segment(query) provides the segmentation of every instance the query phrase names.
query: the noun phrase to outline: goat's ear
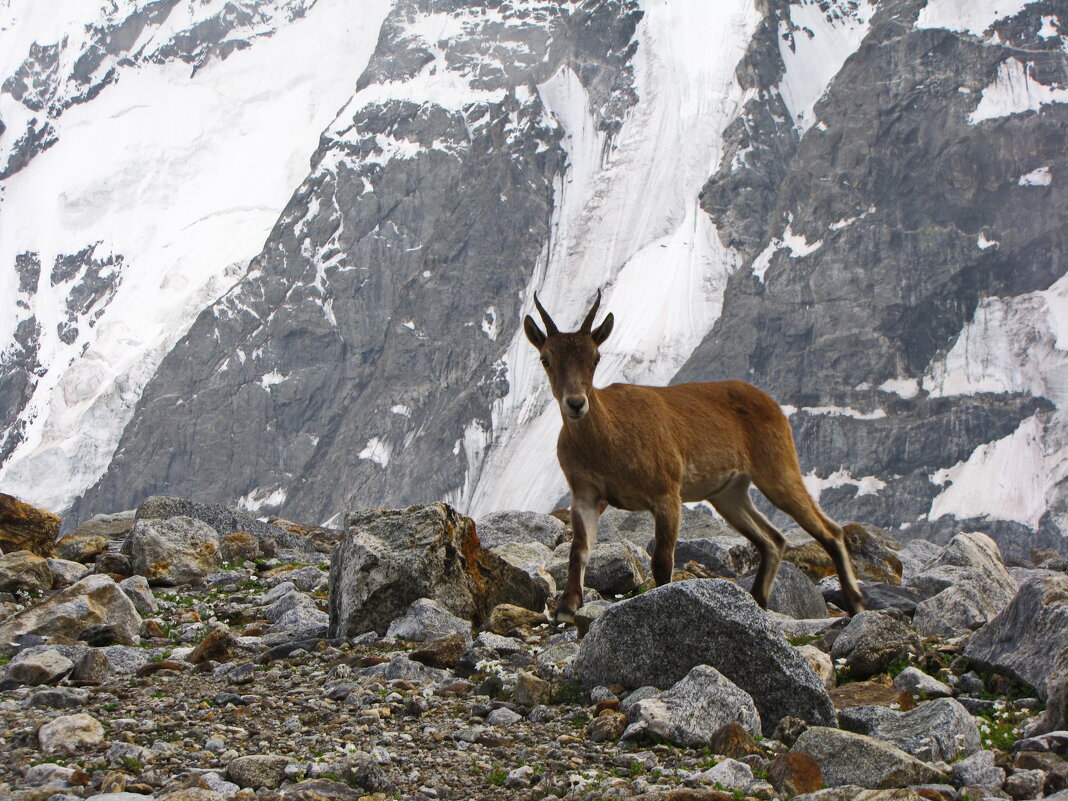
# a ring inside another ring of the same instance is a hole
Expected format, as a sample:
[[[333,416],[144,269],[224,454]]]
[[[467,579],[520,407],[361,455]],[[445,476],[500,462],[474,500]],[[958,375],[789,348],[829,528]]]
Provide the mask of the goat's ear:
[[[612,330],[614,323],[614,317],[610,312],[602,323],[590,333],[594,341],[599,347],[608,338]]]
[[[527,315],[524,321],[524,329],[528,339],[536,348],[540,349],[544,344],[546,340],[546,336],[538,326],[531,316]]]

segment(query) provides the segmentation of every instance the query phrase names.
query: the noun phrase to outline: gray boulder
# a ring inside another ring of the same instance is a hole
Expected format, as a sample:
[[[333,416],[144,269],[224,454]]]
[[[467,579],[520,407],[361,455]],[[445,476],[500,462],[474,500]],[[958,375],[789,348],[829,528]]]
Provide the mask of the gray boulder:
[[[634,739],[650,734],[661,736],[678,745],[698,747],[708,745],[716,732],[728,723],[735,722],[751,733],[760,734],[761,720],[751,696],[709,665],[698,665],[668,690],[635,703],[629,713],[631,724],[624,734],[624,739]]]
[[[131,568],[135,574],[144,576],[151,584],[172,585],[201,582],[205,576],[217,570],[222,563],[219,547],[219,536],[211,526],[195,518],[178,516],[165,519],[139,519],[123,543],[121,552],[129,557]]]
[[[286,643],[327,637],[329,623],[329,615],[315,607],[314,602],[310,604],[302,604],[286,611],[270,626],[265,631],[262,638],[264,644],[270,646]]]
[[[403,680],[425,684],[443,681],[450,678],[451,674],[447,671],[425,665],[403,656],[398,656],[388,662],[372,666],[361,671],[363,675],[383,678],[389,680]]]
[[[746,591],[726,580],[702,580],[672,583],[614,605],[592,624],[572,665],[578,678],[588,687],[618,683],[630,689],[648,685],[668,688],[682,679],[696,665],[710,665],[752,697],[758,709],[765,734],[769,734],[782,717],[789,715],[820,725],[834,725],[834,710],[823,684],[803,656],[788,643]]]
[[[855,785],[876,789],[898,788],[944,780],[944,775],[912,756],[890,744],[862,735],[817,725],[804,731],[794,744],[791,751],[809,754],[818,761],[824,781],[828,786]]]
[[[827,605],[819,589],[806,574],[792,563],[783,561],[773,583],[768,605],[769,610],[797,619],[818,619],[828,617]],[[751,590],[756,575],[750,575],[738,580],[739,585]]]
[[[156,614],[158,610],[158,605],[145,577],[141,575],[135,575],[123,580],[119,584],[120,589],[130,598],[138,612],[144,617],[150,617]]]
[[[38,739],[41,751],[47,754],[58,752],[75,753],[84,748],[92,748],[103,742],[105,734],[102,724],[89,714],[79,713],[71,715],[57,717],[41,726],[38,732]]]
[[[74,662],[55,649],[50,649],[28,655],[21,659],[17,658],[10,663],[7,673],[7,678],[24,685],[33,686],[55,683],[70,674],[74,667]]]
[[[53,587],[53,577],[48,565],[47,559],[28,550],[19,550],[0,555],[0,592],[16,593],[20,591],[34,593],[45,592]]]
[[[563,522],[554,516],[528,511],[498,511],[489,514],[476,521],[477,534],[482,547],[486,549],[492,549],[507,545],[537,543],[551,550],[556,548],[565,538],[567,530]]]
[[[979,732],[973,718],[959,702],[951,698],[941,698],[921,704],[912,710],[894,715],[877,723],[870,732],[870,736],[893,745],[926,762],[944,761],[950,762],[978,751],[982,748]]]
[[[990,583],[980,575],[960,575],[954,584],[917,604],[913,620],[914,627],[920,636],[950,638],[966,634],[979,628],[998,614],[1012,599],[1014,591],[996,583]]]
[[[921,636],[953,637],[970,632],[991,619],[1009,603],[1017,589],[1017,582],[1004,565],[997,544],[983,533],[964,533],[956,535],[926,569],[911,578],[909,585],[926,599],[918,603],[914,617],[914,625]]]
[[[493,547],[490,552],[513,567],[519,576],[525,576],[531,585],[519,594],[523,597],[541,596],[546,599],[556,594],[558,584],[547,568],[553,558],[553,552],[541,542],[516,542]]]
[[[1068,575],[1051,575],[1032,579],[1024,583],[1009,604],[995,617],[972,635],[963,652],[969,660],[987,669],[1009,674],[1034,688],[1043,700],[1049,698],[1049,678],[1058,656],[1068,645]]]
[[[631,593],[648,580],[650,573],[650,562],[647,553],[641,548],[628,541],[597,542],[590,551],[585,577],[585,586],[607,596],[625,595]],[[557,547],[547,568],[559,588],[565,585],[568,570],[570,543]]]
[[[897,551],[897,555],[902,565],[902,583],[906,584],[914,577],[923,571],[937,559],[942,552],[943,547],[924,539],[918,538],[907,542]]]
[[[51,557],[46,559],[48,568],[52,575],[54,588],[68,587],[90,573],[92,567],[75,561]]]
[[[403,616],[391,622],[386,632],[387,636],[418,642],[433,640],[454,633],[460,633],[469,644],[472,638],[470,622],[451,614],[430,598],[422,598],[413,602]]]
[[[529,576],[480,546],[473,521],[441,503],[399,510],[379,509],[350,513],[347,533],[332,553],[330,567],[330,637],[347,637],[374,630],[381,634],[419,598],[430,598],[453,614],[480,624],[497,604],[505,601],[542,611],[546,597],[523,594],[531,587]]]
[[[831,652],[834,660],[845,659],[845,665],[852,678],[862,679],[882,672],[893,662],[906,659],[910,654],[920,654],[920,643],[917,637],[907,626],[890,616],[874,611],[866,611],[854,616],[834,641]]]
[[[1004,784],[1006,777],[1005,770],[996,766],[994,752],[986,750],[978,750],[969,756],[954,763],[952,767],[954,779],[959,785],[989,788],[999,788]]]
[[[885,706],[871,705],[863,705],[843,708],[839,712],[838,717],[839,727],[844,730],[859,734],[870,736],[883,724],[897,719],[902,714]]]
[[[894,678],[894,687],[917,698],[930,699],[952,697],[953,693],[953,688],[918,669],[914,666],[909,666]]]
[[[82,633],[94,626],[105,625],[110,627],[117,642],[131,645],[138,642],[142,620],[132,603],[109,575],[95,574],[80,580],[73,585],[54,594],[39,603],[13,615],[0,622],[0,642],[9,642],[24,634],[36,634],[44,636],[60,636],[76,641]]]
[[[277,788],[286,777],[285,772],[286,767],[296,761],[292,758],[278,755],[248,755],[238,757],[230,762],[227,769],[227,777],[241,788]]]
[[[704,566],[716,575],[728,578],[735,578],[754,571],[759,565],[760,560],[759,553],[754,545],[741,534],[725,532],[714,537],[704,537],[692,539],[678,539],[675,552],[675,567],[680,568],[692,561]]]

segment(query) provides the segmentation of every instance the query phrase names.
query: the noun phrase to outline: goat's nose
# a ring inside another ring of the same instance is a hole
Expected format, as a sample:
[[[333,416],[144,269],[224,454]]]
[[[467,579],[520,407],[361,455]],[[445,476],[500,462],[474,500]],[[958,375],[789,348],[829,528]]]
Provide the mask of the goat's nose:
[[[575,412],[580,412],[586,404],[586,398],[583,396],[571,396],[566,398],[567,405]]]

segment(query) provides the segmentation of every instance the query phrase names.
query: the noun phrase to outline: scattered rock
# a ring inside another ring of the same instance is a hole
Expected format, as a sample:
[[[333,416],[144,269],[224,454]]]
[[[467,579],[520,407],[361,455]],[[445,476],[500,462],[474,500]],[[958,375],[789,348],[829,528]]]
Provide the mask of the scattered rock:
[[[57,589],[70,586],[86,576],[91,572],[91,567],[81,563],[58,558],[50,557],[46,561],[53,580],[52,586]]]
[[[574,623],[580,637],[584,637],[588,631],[594,620],[600,617],[611,606],[613,602],[603,601],[593,601],[585,603],[576,611]]]
[[[53,588],[53,576],[46,559],[28,550],[20,550],[4,553],[0,558],[0,592],[16,593],[17,592],[40,593]]]
[[[120,589],[129,597],[138,613],[144,617],[150,617],[156,614],[159,610],[154,596],[150,590],[148,581],[143,575],[136,575],[125,579],[119,583]]]
[[[830,691],[830,696],[836,709],[863,706],[881,706],[901,710],[909,710],[917,705],[912,697],[893,686],[888,677],[882,676],[863,682],[850,682],[836,687]]]
[[[433,640],[452,633],[460,634],[468,644],[471,640],[471,623],[454,615],[429,598],[421,598],[412,602],[405,614],[389,624],[386,636],[417,642]]]
[[[55,683],[68,675],[74,669],[74,662],[55,650],[45,650],[13,661],[9,666],[7,673],[8,678],[21,684],[31,686]]]
[[[263,550],[258,539],[246,531],[238,531],[219,537],[219,556],[222,563],[238,563],[247,560],[254,560],[263,556]]]
[[[952,697],[954,693],[952,687],[932,677],[913,666],[909,666],[902,671],[894,679],[894,685],[897,689],[910,694],[917,698],[930,699]]]
[[[808,644],[798,647],[798,651],[808,662],[825,687],[829,691],[836,686],[836,675],[831,657],[823,651],[813,645]]]
[[[410,653],[409,657],[414,661],[436,668],[446,669],[454,667],[464,655],[468,647],[468,641],[463,634],[456,631],[428,642],[421,648]]]
[[[855,785],[877,789],[896,788],[944,780],[943,775],[923,762],[895,747],[866,736],[825,727],[811,727],[800,736],[790,750],[811,755],[820,766],[824,780],[828,786]]]
[[[817,791],[823,787],[823,778],[819,764],[811,755],[800,752],[789,752],[775,757],[768,769],[768,780],[776,790],[788,797]]]
[[[176,517],[194,518],[207,524],[215,530],[219,539],[236,532],[245,532],[255,537],[260,543],[261,551],[267,556],[273,555],[277,550],[284,549],[311,554],[315,553],[312,545],[303,535],[261,521],[218,504],[204,504],[180,498],[153,496],[144,501],[136,510],[136,520],[164,520]]]
[[[60,532],[61,519],[56,515],[34,507],[8,494],[0,493],[0,551],[5,553],[27,550],[41,557],[53,556],[54,544]]]
[[[547,681],[527,671],[520,671],[517,676],[513,697],[515,703],[521,706],[530,708],[549,703],[552,696],[552,685]]]
[[[1043,700],[1049,697],[1049,678],[1058,656],[1068,645],[1068,576],[1059,575],[1036,578],[1024,583],[1005,609],[970,638],[963,654],[973,662],[987,669],[1006,673],[1034,688]]]
[[[38,732],[38,738],[42,752],[48,754],[60,752],[76,753],[82,748],[94,747],[104,741],[104,729],[100,722],[88,714],[81,713],[58,717],[42,726]]]
[[[441,503],[402,510],[371,510],[349,514],[349,530],[332,554],[330,572],[330,637],[349,637],[371,630],[384,634],[392,620],[403,615],[412,602],[420,598],[431,598],[451,613],[465,619],[479,621],[488,616],[497,592],[483,566],[486,557],[478,542],[473,521]],[[495,566],[506,565],[497,558]]]
[[[1004,769],[995,766],[995,756],[993,752],[985,750],[979,750],[965,758],[953,763],[952,767],[954,780],[960,785],[965,785],[992,788],[1000,788],[1004,783],[1006,776]]]
[[[668,584],[614,605],[592,625],[573,664],[576,674],[586,686],[620,684],[631,689],[647,685],[668,687],[679,681],[696,665],[709,664],[752,697],[768,735],[782,716],[793,715],[817,723],[834,723],[833,707],[822,683],[805,660],[769,622],[766,615],[745,591],[728,581],[715,579]]]
[[[222,663],[226,662],[233,658],[237,647],[236,638],[227,626],[219,625],[212,629],[193,649],[185,659],[192,664],[198,664],[211,660]]]
[[[521,605],[533,608],[539,603],[534,599],[540,597],[542,607],[549,597],[556,595],[557,583],[547,568],[553,558],[553,552],[541,542],[517,542],[498,546],[491,549],[491,553],[509,564],[520,574],[527,577],[530,586],[520,589],[516,595],[529,599]]]
[[[872,728],[871,737],[890,743],[925,762],[951,762],[963,756],[974,754],[982,748],[979,732],[973,718],[959,702],[951,698],[941,698],[921,704],[914,709],[880,721]]]
[[[843,659],[851,677],[861,679],[883,672],[890,663],[906,659],[911,655],[920,653],[920,643],[915,634],[906,626],[894,618],[880,612],[866,611],[854,616],[844,630],[839,634],[832,647],[831,654],[835,660]]]
[[[487,622],[488,630],[499,635],[509,635],[514,632],[524,632],[535,626],[547,624],[549,619],[542,612],[538,612],[510,604],[500,604],[494,607]]]
[[[727,758],[712,767],[697,774],[694,778],[695,780],[709,783],[716,787],[722,787],[729,791],[739,791],[749,786],[754,780],[753,772],[749,765],[733,759]]]
[[[86,564],[94,562],[98,555],[108,552],[109,544],[108,538],[100,534],[84,533],[76,532],[62,538],[55,543],[54,552],[56,557],[67,560]]]
[[[279,787],[285,777],[285,768],[294,762],[293,758],[276,755],[248,755],[238,757],[230,762],[227,768],[227,777],[240,787],[254,789],[264,787],[272,789]]]
[[[589,739],[593,742],[614,741],[621,737],[627,727],[627,715],[611,710],[604,710],[587,725],[586,730]]]
[[[698,746],[708,745],[714,736],[728,723],[736,723],[749,733],[761,733],[761,720],[751,696],[739,688],[715,669],[706,665],[697,665],[686,676],[667,690],[655,696],[638,702],[630,711],[631,725],[626,736],[632,740],[652,733],[679,745]]]

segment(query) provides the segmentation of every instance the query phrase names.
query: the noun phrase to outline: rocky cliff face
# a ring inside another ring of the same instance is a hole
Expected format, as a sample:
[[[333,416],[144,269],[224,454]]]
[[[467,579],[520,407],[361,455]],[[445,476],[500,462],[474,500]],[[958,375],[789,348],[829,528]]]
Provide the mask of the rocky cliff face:
[[[336,103],[316,130],[289,150],[312,160],[257,194],[255,224],[236,188],[256,180],[266,156],[199,195],[228,194],[204,243],[173,264],[139,239],[100,235],[88,224],[50,249],[15,237],[3,246],[13,301],[0,363],[3,481],[28,494],[67,465],[72,476],[52,497],[75,517],[133,506],[150,493],[175,494],[321,522],[349,507],[449,500],[480,513],[503,507],[550,508],[565,491],[551,448],[559,420],[519,326],[536,288],[565,327],[578,320],[598,286],[618,321],[598,378],[652,383],[742,377],[771,392],[790,411],[804,468],[829,513],[940,539],[966,526],[993,532],[1009,556],[1036,547],[1063,547],[1065,419],[1063,213],[1068,13],[1050,0],[1007,9],[937,0],[730,0],[713,14],[700,2],[382,0],[357,21],[344,3],[238,3],[191,20],[179,3],[136,3],[60,47],[37,43],[7,69],[0,109],[7,127],[6,213],[29,201],[25,184],[52,166],[78,131],[65,120],[111,101],[153,69],[182,64],[182,86],[210,85],[313,36],[364,43],[329,89]],[[281,55],[257,75],[306,96]],[[141,314],[136,359],[116,345],[119,321]],[[148,284],[142,276],[155,269],[188,277],[179,295],[176,279]],[[172,299],[173,314],[145,314],[135,306]],[[247,119],[248,131],[271,130],[278,114]],[[175,231],[189,200],[160,215]],[[200,173],[239,161],[240,138],[233,153]],[[238,105],[252,106],[253,79]]]

